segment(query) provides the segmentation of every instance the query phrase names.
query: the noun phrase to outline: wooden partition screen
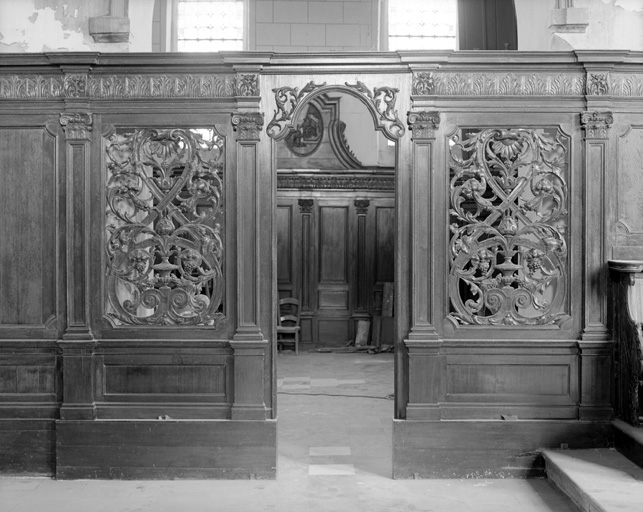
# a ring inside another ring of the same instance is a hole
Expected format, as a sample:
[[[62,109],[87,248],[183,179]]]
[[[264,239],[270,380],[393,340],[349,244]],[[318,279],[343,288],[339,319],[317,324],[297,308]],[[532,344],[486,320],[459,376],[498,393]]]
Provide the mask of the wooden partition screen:
[[[276,303],[279,291],[300,294],[317,316],[302,314],[303,337],[326,332],[352,337],[351,322],[378,314],[368,287],[380,288],[380,277],[395,283],[395,324],[391,334],[396,353],[393,476],[398,477],[524,476],[542,474],[537,448],[598,446],[611,442],[613,341],[607,314],[607,259],[639,259],[643,247],[642,204],[637,189],[643,139],[643,59],[637,53],[580,51],[552,54],[479,52],[287,55],[260,53],[184,55],[21,54],[3,56],[0,69],[0,470],[4,474],[43,474],[66,478],[274,478],[276,474]],[[373,126],[396,144],[395,169],[383,190],[344,184],[328,194],[291,184],[279,198],[275,145],[293,130],[293,120],[313,102],[336,92],[353,96],[371,114]],[[323,241],[342,245],[344,253],[322,255],[303,250]],[[347,280],[354,258],[363,258],[365,274]],[[375,270],[383,259],[395,261],[392,271]],[[288,244],[294,229],[301,232],[297,247]],[[377,242],[376,232],[393,242]]]

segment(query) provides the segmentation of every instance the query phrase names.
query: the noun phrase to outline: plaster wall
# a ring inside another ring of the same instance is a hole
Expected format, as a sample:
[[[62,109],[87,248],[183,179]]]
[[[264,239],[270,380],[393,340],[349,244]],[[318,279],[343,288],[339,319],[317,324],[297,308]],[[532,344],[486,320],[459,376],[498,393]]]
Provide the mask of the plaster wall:
[[[152,15],[154,0],[137,0],[129,2],[130,29],[131,33],[129,43],[96,43],[89,34],[88,25],[89,18],[109,14],[109,0],[0,0],[0,53],[43,52],[61,51],[142,52],[151,51]]]
[[[379,41],[380,11],[386,7],[385,0],[306,1],[302,0],[249,0],[249,46],[251,50],[286,52],[343,51],[375,51],[381,48]],[[0,0],[0,52],[96,51],[105,52],[153,52],[152,23],[155,0],[129,0],[129,14],[131,34],[129,43],[95,43],[88,32],[88,18],[105,15],[109,12],[109,0]],[[614,49],[643,50],[643,0],[574,0],[574,9],[586,10],[587,26],[583,32],[563,32],[552,27],[552,15],[557,6],[557,0],[515,0],[518,27],[519,49],[523,51],[552,51],[580,49]]]

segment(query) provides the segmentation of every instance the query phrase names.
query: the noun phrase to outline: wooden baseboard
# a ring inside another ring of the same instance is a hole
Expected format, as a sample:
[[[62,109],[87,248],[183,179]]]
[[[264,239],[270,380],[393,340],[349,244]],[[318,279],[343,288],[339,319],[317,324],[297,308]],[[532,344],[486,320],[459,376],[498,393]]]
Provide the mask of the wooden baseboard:
[[[276,421],[186,420],[156,420],[98,421],[58,421],[56,425],[57,437],[56,442],[57,454],[56,475],[58,479],[258,479],[276,478]]]
[[[480,421],[417,421],[395,420],[393,431],[393,475],[395,479],[414,478],[520,478],[544,476],[544,464],[539,451],[546,448],[559,448],[565,444],[569,449],[580,448],[603,447],[611,445],[613,438],[611,423],[558,420]]]
[[[0,475],[5,476],[50,476],[54,475],[55,459],[55,443],[54,420],[26,419],[0,419]]]

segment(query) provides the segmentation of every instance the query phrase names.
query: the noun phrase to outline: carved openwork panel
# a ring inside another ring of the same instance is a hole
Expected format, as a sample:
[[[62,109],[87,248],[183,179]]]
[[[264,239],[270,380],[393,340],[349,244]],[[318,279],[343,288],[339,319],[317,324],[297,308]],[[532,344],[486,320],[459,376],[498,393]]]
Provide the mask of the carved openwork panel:
[[[461,129],[450,138],[450,261],[449,292],[451,308],[449,317],[455,324],[505,326],[559,324],[567,318],[566,303],[568,281],[567,242],[569,141],[556,128],[546,129]]]
[[[114,132],[106,139],[106,189],[107,269],[107,318],[115,325],[219,325],[222,319],[222,301],[224,288],[223,261],[224,254],[223,233],[224,216],[223,205],[224,139],[209,129],[142,129],[130,131],[120,130]]]

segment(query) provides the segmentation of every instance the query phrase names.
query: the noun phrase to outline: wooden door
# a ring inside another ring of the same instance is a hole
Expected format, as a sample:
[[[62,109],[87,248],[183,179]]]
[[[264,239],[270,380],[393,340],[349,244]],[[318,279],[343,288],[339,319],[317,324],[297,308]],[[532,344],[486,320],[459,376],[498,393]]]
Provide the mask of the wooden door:
[[[278,285],[280,297],[289,296],[299,297],[302,302],[302,341],[321,346],[343,346],[354,339],[357,321],[381,314],[383,283],[393,279],[393,245],[394,201],[392,194],[361,192],[347,192],[280,192],[278,196],[277,225]]]

